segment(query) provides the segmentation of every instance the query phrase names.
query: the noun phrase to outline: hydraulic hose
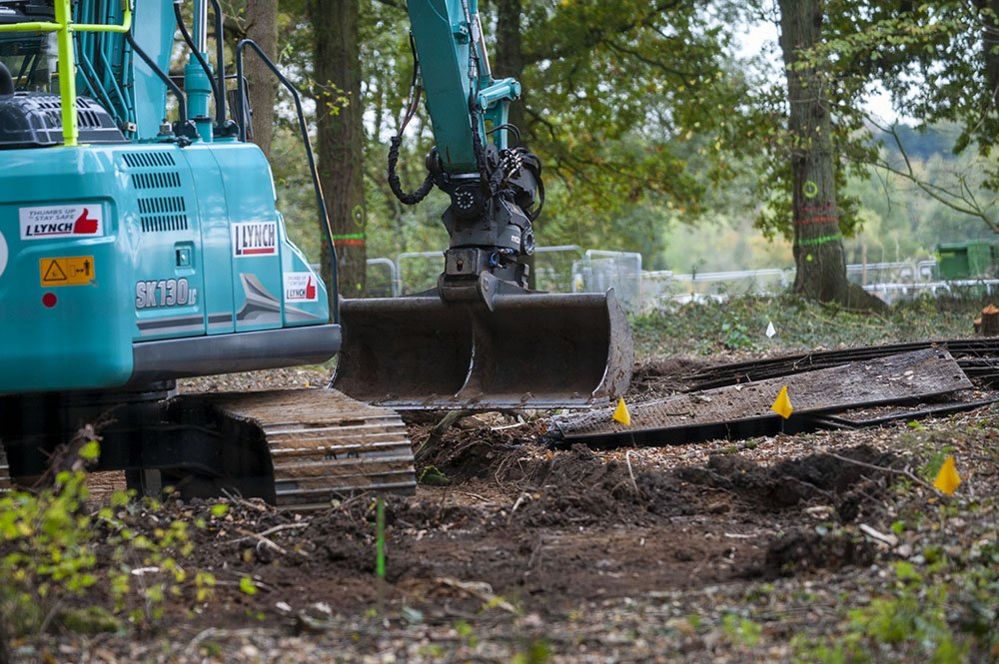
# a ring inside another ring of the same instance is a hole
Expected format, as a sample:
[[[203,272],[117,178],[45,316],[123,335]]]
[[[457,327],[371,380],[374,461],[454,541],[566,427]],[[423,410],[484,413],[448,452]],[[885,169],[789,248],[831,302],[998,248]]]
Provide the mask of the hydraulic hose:
[[[388,182],[391,190],[398,200],[406,205],[416,205],[426,198],[434,187],[434,178],[432,174],[428,174],[425,180],[415,192],[407,192],[403,190],[397,171],[401,142],[401,135],[391,137],[388,155]]]
[[[402,138],[406,128],[418,109],[422,89],[419,82],[420,74],[420,64],[412,33],[409,40],[413,58],[413,76],[410,84],[409,97],[406,110],[397,135],[391,138],[388,154],[388,182],[391,190],[397,199],[405,205],[416,205],[426,198],[432,190],[435,180],[433,173],[429,173],[418,189],[413,192],[407,192],[403,189],[397,170],[400,153]]]

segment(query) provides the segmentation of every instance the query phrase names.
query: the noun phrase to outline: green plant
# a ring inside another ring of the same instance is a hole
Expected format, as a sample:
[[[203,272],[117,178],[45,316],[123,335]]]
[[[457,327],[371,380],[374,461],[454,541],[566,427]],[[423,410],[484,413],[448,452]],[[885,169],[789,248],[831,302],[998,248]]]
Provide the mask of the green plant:
[[[55,620],[70,628],[88,632],[119,629],[116,616],[88,604],[87,596],[100,583],[112,601],[114,614],[128,611],[128,619],[137,626],[147,626],[161,619],[164,599],[189,594],[198,602],[207,600],[216,580],[204,571],[192,574],[176,561],[190,556],[193,550],[186,522],[175,521],[141,533],[129,524],[133,519],[148,524],[148,514],[162,507],[156,500],[133,500],[131,495],[120,492],[113,495],[108,505],[93,513],[87,509],[86,474],[81,470],[57,472],[52,485],[37,492],[15,491],[0,498],[0,609],[14,635],[29,633]],[[99,443],[92,439],[81,446],[79,456],[92,461],[99,455]]]
[[[722,622],[722,630],[731,642],[737,645],[743,645],[751,648],[756,646],[760,642],[762,635],[762,627],[757,623],[747,618],[735,614],[729,613],[724,616]]]

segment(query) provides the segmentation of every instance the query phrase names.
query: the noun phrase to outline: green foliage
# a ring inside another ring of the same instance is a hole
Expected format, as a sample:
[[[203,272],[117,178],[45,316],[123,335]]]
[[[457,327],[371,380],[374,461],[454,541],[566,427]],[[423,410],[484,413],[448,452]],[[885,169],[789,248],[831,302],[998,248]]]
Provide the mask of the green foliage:
[[[711,12],[696,4],[580,0],[552,3],[522,1],[524,95],[520,123],[530,146],[544,161],[549,202],[537,228],[539,244],[641,251],[647,268],[681,272],[791,266],[788,156],[795,145],[784,129],[786,109],[783,73],[764,58],[738,60],[732,56],[738,34],[730,26],[759,19],[754,7],[724,2],[711,4]],[[848,262],[897,260],[932,256],[938,242],[970,239],[982,234],[982,224],[932,199],[895,176],[859,165],[878,158],[877,140],[858,113],[860,96],[870,76],[848,70],[849,55],[872,42],[846,21],[870,26],[894,11],[895,2],[872,8],[869,16],[855,17],[856,8],[869,4],[845,0],[827,5],[827,31],[833,46],[819,53],[834,78],[836,149],[846,158],[838,174]],[[394,258],[402,252],[443,250],[448,240],[438,218],[449,202],[439,191],[415,208],[400,205],[389,192],[385,176],[386,138],[396,132],[412,72],[405,3],[361,3],[361,58],[366,139],[364,157],[368,255]],[[281,102],[272,154],[279,199],[292,238],[313,262],[320,260],[315,205],[290,107]],[[966,153],[956,158],[948,154],[963,126],[952,123],[923,135],[901,128],[916,172],[931,185],[945,187],[961,172],[973,195],[986,202],[981,163]],[[281,4],[280,59],[287,72],[315,97],[308,3],[291,0]],[[408,130],[400,164],[402,180],[410,189],[423,179],[423,159],[434,139],[423,113]],[[403,281],[412,293],[435,284],[440,259],[410,260],[403,265]],[[499,48],[495,3],[484,3],[484,25],[496,68]],[[373,293],[389,293],[388,275],[375,266],[368,269]],[[890,144],[879,153],[895,160]],[[908,115],[923,118],[914,108]]]
[[[258,592],[257,587],[253,579],[247,576],[245,576],[240,578],[239,585],[239,590],[247,595],[252,596]]]
[[[947,457],[951,455],[955,452],[955,448],[951,446],[946,446],[933,452],[924,464],[918,469],[918,473],[921,477],[929,482],[933,482]]]
[[[80,634],[93,635],[105,632],[118,632],[123,630],[123,623],[104,608],[95,605],[79,609],[70,609],[60,614],[60,620],[67,630]]]
[[[733,297],[722,303],[712,301],[679,305],[667,304],[657,311],[633,317],[632,326],[639,355],[666,354],[670,355],[691,354],[710,355],[722,350],[757,350],[779,349],[786,352],[816,348],[897,342],[966,335],[974,315],[983,305],[981,300],[918,300],[896,304],[883,316],[874,316],[816,304],[791,295],[775,297]],[[765,331],[772,320],[779,335],[772,339],[766,338]]]
[[[731,613],[724,614],[722,622],[722,630],[728,639],[737,645],[753,648],[760,642],[762,635],[762,627],[757,623],[748,618]]]
[[[431,486],[447,486],[451,484],[451,480],[447,476],[447,475],[432,465],[424,468],[419,477],[419,483]]]
[[[552,649],[550,645],[547,641],[540,639],[536,639],[527,644],[524,648],[515,653],[511,659],[511,664],[544,664],[552,660]]]
[[[121,624],[117,617],[95,607],[65,608],[67,604],[86,603],[88,594],[100,583],[113,601],[115,614],[128,611],[129,620],[140,628],[156,622],[162,617],[162,605],[167,596],[182,596],[190,590],[198,602],[207,599],[215,578],[200,571],[193,580],[177,560],[189,557],[193,549],[186,523],[179,521],[153,528],[149,535],[138,533],[126,523],[128,515],[158,506],[152,501],[129,502],[127,494],[117,493],[108,505],[92,515],[87,508],[86,475],[82,472],[59,472],[54,485],[36,493],[17,491],[0,498],[0,609],[16,634],[30,633],[49,621],[50,615],[62,607],[56,617],[69,628],[86,633],[118,630]]]

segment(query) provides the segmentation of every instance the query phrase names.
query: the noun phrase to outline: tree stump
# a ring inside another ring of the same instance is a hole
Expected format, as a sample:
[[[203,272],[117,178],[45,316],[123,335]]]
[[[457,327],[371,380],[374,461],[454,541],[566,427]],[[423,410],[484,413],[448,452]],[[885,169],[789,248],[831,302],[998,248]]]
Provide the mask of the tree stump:
[[[992,304],[990,304],[983,309],[981,314],[980,333],[983,336],[999,336],[999,308]]]

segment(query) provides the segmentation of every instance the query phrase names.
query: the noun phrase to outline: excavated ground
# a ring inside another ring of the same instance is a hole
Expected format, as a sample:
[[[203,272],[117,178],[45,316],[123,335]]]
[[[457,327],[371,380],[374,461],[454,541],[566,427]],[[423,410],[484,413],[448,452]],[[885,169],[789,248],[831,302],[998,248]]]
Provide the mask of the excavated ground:
[[[557,451],[543,446],[544,419],[495,413],[465,417],[442,432],[434,430],[442,414],[408,417],[414,446],[432,445],[419,464],[423,481],[415,497],[387,499],[387,568],[384,582],[375,577],[374,509],[370,497],[353,499],[324,511],[295,516],[235,498],[224,516],[213,516],[215,501],[186,504],[170,500],[156,513],[122,510],[120,516],[141,532],[173,519],[206,523],[193,531],[196,547],[183,566],[212,572],[221,583],[208,602],[174,601],[159,631],[138,635],[81,636],[64,630],[19,644],[25,662],[51,655],[54,661],[519,661],[650,661],[676,657],[692,661],[750,661],[791,659],[799,636],[820,639],[841,629],[848,611],[895,587],[893,564],[919,556],[930,545],[957,547],[954,559],[995,536],[999,487],[999,410],[984,410],[926,422],[917,429],[901,425],[879,429],[596,452],[581,446]],[[914,479],[913,470],[944,448],[959,457],[975,507],[957,501],[960,523],[945,523],[938,512],[948,505]],[[636,399],[680,389],[690,362],[646,364],[636,381]],[[917,513],[928,513],[927,527],[893,534],[893,523]],[[279,383],[316,384],[322,377],[299,372],[268,379]],[[252,597],[238,588],[243,577],[252,577],[258,590]],[[241,389],[240,377],[229,377],[215,389]]]

